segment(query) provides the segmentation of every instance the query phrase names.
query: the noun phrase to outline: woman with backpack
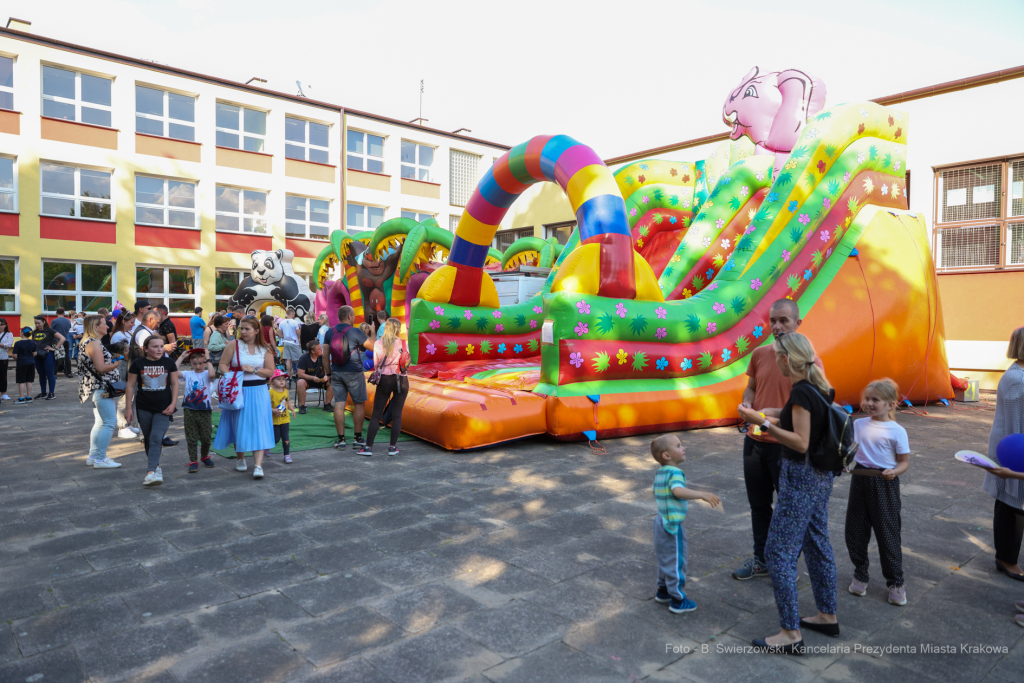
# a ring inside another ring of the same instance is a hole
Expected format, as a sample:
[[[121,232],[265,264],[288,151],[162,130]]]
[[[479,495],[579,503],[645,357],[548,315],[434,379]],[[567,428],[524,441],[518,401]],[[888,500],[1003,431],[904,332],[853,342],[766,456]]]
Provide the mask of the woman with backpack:
[[[814,452],[829,429],[830,408],[834,394],[822,370],[814,364],[815,352],[809,340],[799,333],[791,332],[778,337],[774,345],[777,364],[783,375],[790,378],[793,384],[789,400],[777,418],[763,419],[758,412],[739,406],[740,416],[751,424],[758,425],[783,445],[778,497],[773,514],[765,551],[782,630],[769,638],[753,640],[754,646],[766,652],[803,655],[802,627],[835,637],[840,633],[836,615],[837,589],[837,572],[828,530],[828,505],[835,475],[834,471],[818,469],[810,459],[809,452]],[[814,617],[799,618],[797,581],[798,577],[798,560],[803,551],[818,612]]]
[[[375,372],[371,379],[378,378],[373,407],[366,443],[356,454],[364,456],[372,456],[372,448],[384,410],[390,398],[392,419],[388,456],[398,455],[397,441],[401,430],[401,415],[409,389],[407,370],[409,362],[408,346],[398,335],[402,324],[398,318],[388,318],[383,328],[383,335],[375,341],[373,346]]]

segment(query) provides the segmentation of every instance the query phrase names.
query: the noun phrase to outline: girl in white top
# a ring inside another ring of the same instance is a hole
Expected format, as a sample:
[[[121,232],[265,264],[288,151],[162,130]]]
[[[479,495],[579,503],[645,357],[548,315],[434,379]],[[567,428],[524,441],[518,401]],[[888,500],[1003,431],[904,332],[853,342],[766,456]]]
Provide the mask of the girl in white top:
[[[0,400],[10,400],[7,390],[7,376],[9,357],[9,353],[12,349],[15,341],[13,334],[9,331],[6,319],[0,317]]]
[[[869,577],[868,545],[873,530],[879,547],[882,572],[887,582],[889,603],[901,606],[907,604],[902,565],[901,540],[901,506],[899,478],[909,467],[910,449],[906,430],[894,421],[899,395],[898,385],[888,377],[871,382],[863,391],[860,409],[869,416],[854,422],[854,436],[859,447],[851,480],[846,521],[846,543],[854,568],[854,578],[849,588],[850,593],[859,596],[866,595]]]

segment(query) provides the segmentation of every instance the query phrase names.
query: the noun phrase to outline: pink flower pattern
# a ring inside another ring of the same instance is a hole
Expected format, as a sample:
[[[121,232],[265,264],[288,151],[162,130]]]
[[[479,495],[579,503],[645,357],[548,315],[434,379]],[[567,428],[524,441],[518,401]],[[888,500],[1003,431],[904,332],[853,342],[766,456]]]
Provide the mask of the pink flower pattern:
[[[719,284],[717,281],[712,283],[707,287],[707,291],[712,291],[718,288]]]
[[[667,336],[667,329],[665,328],[657,328],[656,331],[656,339],[661,339]]]
[[[589,304],[585,301],[581,300],[581,301],[577,302],[576,306],[581,314],[585,315],[590,314],[591,308]]]
[[[667,314],[667,310],[660,306],[654,310],[659,319],[665,319]]]
[[[726,310],[725,305],[717,301],[713,306],[713,310],[718,314],[723,314]]]
[[[710,334],[715,333],[717,330],[717,326],[715,322],[708,322],[707,325],[707,332]]]
[[[496,309],[492,313],[493,317],[497,319],[499,319],[503,316],[501,311]]]
[[[543,309],[541,306],[534,306],[532,311],[536,314],[538,314],[542,313]]]
[[[790,258],[791,255],[789,251],[784,249],[781,254],[783,262],[788,262]]]
[[[826,210],[831,208],[831,199],[827,197],[826,197],[824,198],[823,199],[823,206]]]
[[[436,351],[436,345],[432,343],[427,345],[426,350],[429,355],[433,355]]]
[[[440,326],[440,322],[436,320],[432,320],[429,325],[430,329],[434,329],[435,330],[439,328]]]
[[[582,366],[583,362],[582,354],[578,352],[575,352],[570,354],[569,362],[578,369]]]
[[[810,219],[809,215],[805,214],[800,214],[798,218],[798,220],[800,223],[805,225],[810,222]]]
[[[496,332],[501,332],[505,329],[504,328],[503,324],[499,323],[500,324],[496,324],[495,329]]]
[[[529,327],[534,330],[537,326],[537,322],[534,318],[529,321]]]
[[[760,278],[756,278],[751,280],[750,288],[756,291],[759,290],[763,283]]]
[[[588,324],[583,322],[579,322],[574,329],[574,331],[578,336],[582,336],[589,332]]]
[[[473,315],[472,311],[468,309],[464,311],[464,316],[466,320],[471,320],[473,316]]]
[[[820,237],[821,241],[826,242],[827,242],[830,236],[830,234],[828,230],[823,230],[821,231],[820,232]]]
[[[616,314],[620,316],[620,318],[625,318],[628,312],[624,304],[620,303],[617,303],[615,309]]]
[[[444,313],[444,309],[440,306],[435,306],[434,309],[434,313],[437,315],[443,315]]]

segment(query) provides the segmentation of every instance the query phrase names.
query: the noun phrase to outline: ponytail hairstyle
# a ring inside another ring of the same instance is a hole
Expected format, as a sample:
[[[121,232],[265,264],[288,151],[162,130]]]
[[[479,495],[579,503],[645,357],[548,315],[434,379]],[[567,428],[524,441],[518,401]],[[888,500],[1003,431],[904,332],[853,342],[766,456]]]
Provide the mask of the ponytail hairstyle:
[[[384,330],[381,339],[384,349],[384,357],[386,358],[390,356],[395,342],[398,337],[401,326],[400,320],[392,317],[388,319],[384,326]]]
[[[827,395],[831,387],[824,373],[814,362],[816,355],[812,344],[805,336],[796,332],[790,332],[776,339],[774,347],[777,354],[787,356],[790,368],[796,372],[806,374],[808,380],[818,388],[822,393]]]
[[[861,395],[862,398],[869,393],[888,403],[894,403],[893,408],[889,410],[889,419],[894,421],[896,413],[896,405],[899,401],[899,388],[897,383],[890,378],[886,377],[871,382],[866,386]]]
[[[83,345],[92,340],[99,340],[100,336],[97,332],[96,328],[99,323],[104,320],[103,316],[97,314],[87,315],[83,322],[83,335],[80,343]]]

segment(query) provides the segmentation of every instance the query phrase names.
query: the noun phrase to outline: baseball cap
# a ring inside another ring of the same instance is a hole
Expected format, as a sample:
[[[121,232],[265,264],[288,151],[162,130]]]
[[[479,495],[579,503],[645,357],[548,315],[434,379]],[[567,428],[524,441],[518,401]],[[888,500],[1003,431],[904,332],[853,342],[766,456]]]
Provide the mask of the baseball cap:
[[[22,334],[31,334],[33,330],[29,327],[25,327],[21,329]]]

